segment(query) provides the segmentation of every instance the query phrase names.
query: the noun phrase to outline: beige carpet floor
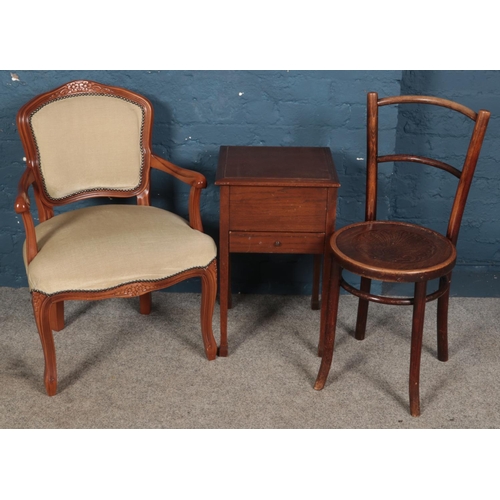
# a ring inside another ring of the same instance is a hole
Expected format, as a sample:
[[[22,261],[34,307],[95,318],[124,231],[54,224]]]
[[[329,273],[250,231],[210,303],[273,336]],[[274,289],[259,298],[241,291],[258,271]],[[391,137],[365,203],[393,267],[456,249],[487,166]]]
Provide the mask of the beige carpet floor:
[[[229,313],[229,356],[209,362],[204,356],[199,325],[200,294],[159,293],[153,294],[153,311],[148,317],[138,314],[138,299],[115,299],[98,302],[66,302],[66,329],[55,334],[59,381],[58,394],[51,398],[46,396],[43,384],[43,354],[33,318],[28,289],[0,288],[0,429],[60,428],[279,429],[500,429],[500,298],[452,298],[450,308],[450,360],[444,364],[436,359],[435,303],[427,306],[421,373],[421,418],[411,418],[408,409],[408,382],[411,308],[370,304],[367,338],[361,342],[352,337],[357,301],[351,296],[341,296],[336,348],[332,369],[326,387],[319,392],[312,389],[321,361],[316,354],[319,327],[319,312],[310,310],[307,296],[236,295]],[[218,341],[219,311],[216,305],[213,328]]]

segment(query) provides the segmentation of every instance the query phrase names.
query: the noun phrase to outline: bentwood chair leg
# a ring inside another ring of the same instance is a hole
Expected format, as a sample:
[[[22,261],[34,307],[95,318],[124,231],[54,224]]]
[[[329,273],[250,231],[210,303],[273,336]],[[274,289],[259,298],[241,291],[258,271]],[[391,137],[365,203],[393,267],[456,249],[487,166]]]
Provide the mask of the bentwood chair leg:
[[[318,357],[323,357],[324,344],[325,342],[327,317],[329,308],[329,302],[330,286],[332,263],[332,259],[329,255],[324,257],[323,261],[322,274],[321,295],[320,328],[320,332],[318,346]]]
[[[420,415],[419,383],[422,343],[424,322],[426,298],[426,282],[415,282],[415,291],[413,311],[411,346],[410,367],[409,386],[410,408],[411,415],[416,417]]]
[[[448,288],[445,294],[438,299],[437,310],[437,333],[438,355],[438,359],[444,362],[448,360],[448,312],[449,300],[451,273],[447,276],[440,277],[440,287],[448,286]]]
[[[32,292],[32,301],[35,319],[43,349],[45,363],[44,380],[46,391],[49,396],[55,395],[57,391],[57,375],[55,347],[50,322],[50,312],[52,305],[48,296],[37,292]]]
[[[311,310],[319,310],[320,308],[319,296],[320,282],[321,269],[322,261],[322,254],[317,254],[319,255],[314,255],[313,274],[312,294],[311,299]]]
[[[331,266],[330,285],[326,324],[326,330],[324,342],[322,359],[318,375],[314,387],[315,390],[321,390],[325,385],[331,366],[333,355],[336,327],[340,289],[340,283],[341,269],[337,262],[332,259]]]
[[[355,335],[356,340],[363,340],[365,337],[369,301],[364,299],[359,298],[358,308]],[[365,277],[361,277],[360,289],[362,292],[369,293],[371,288],[371,280]]]

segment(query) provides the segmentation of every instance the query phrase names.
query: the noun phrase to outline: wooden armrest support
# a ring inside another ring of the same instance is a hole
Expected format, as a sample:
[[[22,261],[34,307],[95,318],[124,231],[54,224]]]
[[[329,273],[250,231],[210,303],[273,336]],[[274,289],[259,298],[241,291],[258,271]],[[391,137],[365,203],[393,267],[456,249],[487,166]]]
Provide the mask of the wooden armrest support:
[[[30,210],[30,201],[28,195],[28,190],[30,186],[34,181],[34,176],[32,171],[27,167],[21,178],[18,187],[18,194],[15,203],[15,211],[22,216],[25,229],[26,237],[27,259],[28,263],[31,262],[38,252],[35,229],[34,222]]]
[[[34,176],[32,171],[28,167],[24,172],[22,176],[18,185],[18,193],[15,204],[15,209],[16,213],[21,214],[30,210],[30,201],[28,195],[28,190],[30,186],[34,181]]]
[[[16,213],[20,214],[31,211],[30,210],[30,202],[29,198],[26,193],[22,192],[23,193],[18,193],[18,195],[16,198],[15,205],[15,209]]]
[[[206,178],[203,174],[180,167],[158,156],[152,155],[151,158],[151,167],[161,170],[172,175],[181,181],[196,188],[201,189],[205,188],[207,184]]]
[[[203,174],[180,167],[162,158],[152,155],[151,158],[151,167],[165,172],[173,176],[179,180],[191,186],[189,201],[189,223],[192,228],[203,232],[203,228],[201,219],[200,202],[201,190],[205,188],[207,184],[206,178]]]

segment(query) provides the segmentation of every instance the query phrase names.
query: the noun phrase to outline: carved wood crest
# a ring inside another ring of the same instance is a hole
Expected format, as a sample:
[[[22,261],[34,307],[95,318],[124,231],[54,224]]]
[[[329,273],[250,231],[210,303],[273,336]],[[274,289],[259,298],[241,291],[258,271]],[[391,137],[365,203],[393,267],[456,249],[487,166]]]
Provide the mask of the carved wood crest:
[[[69,83],[61,89],[60,89],[49,97],[52,99],[79,93],[114,93],[112,89],[91,81],[82,80]]]

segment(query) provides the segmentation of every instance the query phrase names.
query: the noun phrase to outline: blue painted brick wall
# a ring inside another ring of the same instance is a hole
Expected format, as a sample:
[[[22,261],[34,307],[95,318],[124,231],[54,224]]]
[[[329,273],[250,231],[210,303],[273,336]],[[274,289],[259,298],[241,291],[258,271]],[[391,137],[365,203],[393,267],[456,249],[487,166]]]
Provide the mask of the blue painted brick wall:
[[[499,150],[500,82],[500,71],[404,71],[402,78],[402,94],[429,94],[457,101],[475,110],[487,109],[492,113],[465,211],[457,247],[459,266],[498,269],[500,262],[500,191]],[[446,173],[429,167],[422,168],[402,165],[395,167],[391,187],[394,196],[391,207],[392,218],[403,220],[412,220],[445,232],[458,180]],[[460,166],[466,151],[468,138],[472,130],[472,121],[456,113],[440,108],[431,113],[420,106],[408,107],[404,113],[400,109],[397,138],[397,148],[408,149],[412,147],[425,156],[434,156],[455,166]],[[413,120],[417,125],[410,125]]]
[[[366,92],[377,91],[381,96],[405,93],[429,93],[457,100],[474,108],[485,107],[492,111],[493,116],[478,169],[477,183],[471,191],[471,202],[466,212],[460,242],[460,265],[500,267],[500,229],[496,223],[499,186],[496,153],[499,149],[498,128],[495,115],[500,102],[496,89],[500,87],[500,72],[318,71],[0,71],[0,286],[27,286],[21,254],[24,235],[21,219],[12,211],[18,182],[24,168],[22,148],[15,125],[16,111],[32,97],[74,79],[92,79],[106,84],[122,86],[143,94],[152,101],[155,111],[153,146],[155,152],[184,167],[200,171],[207,177],[209,185],[202,195],[202,216],[206,231],[218,241],[219,192],[214,183],[219,145],[327,146],[331,148],[342,185],[338,209],[338,227],[362,219],[364,211]],[[312,257],[307,256],[236,255],[233,260],[233,291],[269,293],[309,293],[311,286]],[[436,174],[424,174],[429,196],[421,200],[424,206],[411,215],[412,204],[402,188],[409,188],[408,195],[416,194],[415,177],[403,178],[399,166],[387,165],[381,168],[379,216],[442,223],[432,202],[449,197],[448,187],[435,187]],[[173,210],[183,215],[187,214],[187,188],[155,171],[152,181],[152,204]],[[404,125],[406,118],[394,108],[381,115],[380,147],[389,154],[413,139],[402,139],[403,132],[413,132]],[[455,153],[456,134],[454,126],[443,122],[446,128],[431,131],[445,147],[444,154]],[[175,291],[199,290],[198,283],[177,285]]]

